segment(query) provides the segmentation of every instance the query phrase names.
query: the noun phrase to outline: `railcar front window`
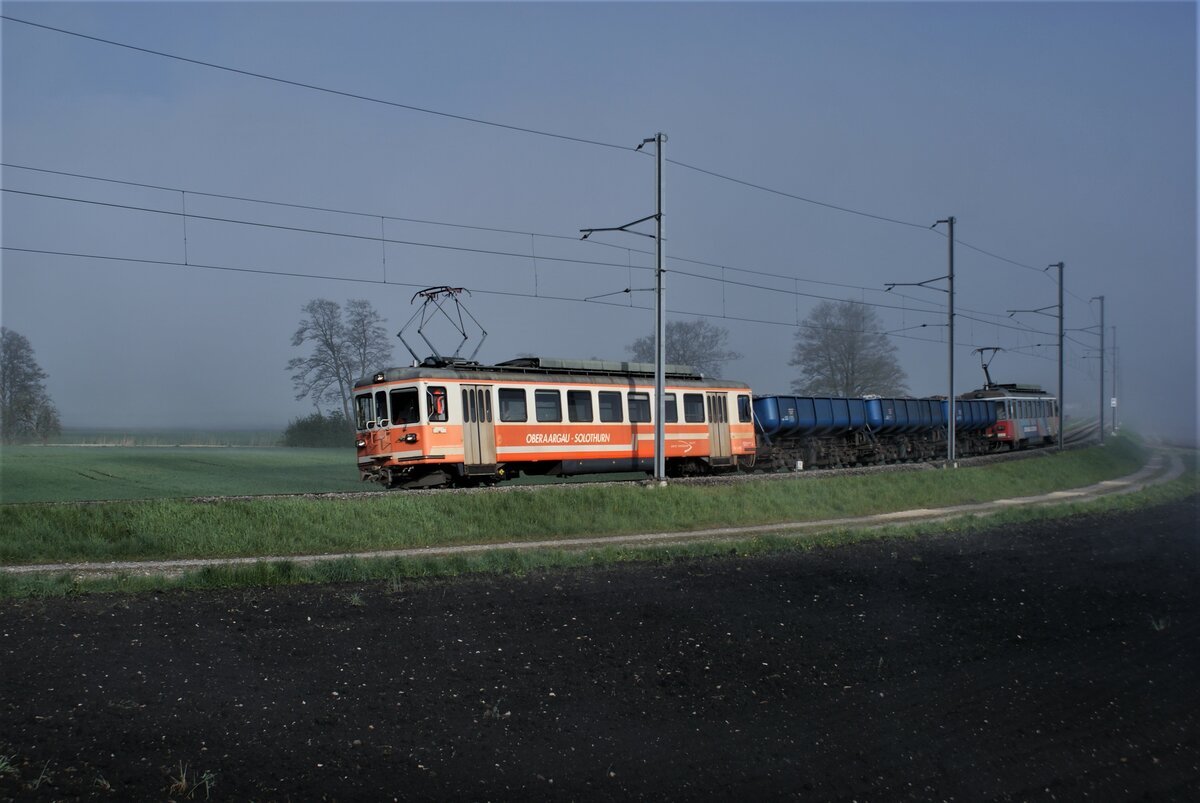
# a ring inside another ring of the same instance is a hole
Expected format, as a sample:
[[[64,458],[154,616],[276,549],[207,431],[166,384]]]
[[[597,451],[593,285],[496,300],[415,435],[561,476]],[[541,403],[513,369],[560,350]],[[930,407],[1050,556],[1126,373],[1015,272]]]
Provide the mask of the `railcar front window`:
[[[391,400],[392,424],[397,425],[419,423],[420,415],[418,403],[418,392],[414,389],[405,389],[391,391]]]
[[[375,393],[375,408],[376,418],[375,425],[382,427],[388,424],[387,392],[381,390]]]
[[[739,423],[748,423],[752,420],[751,403],[750,395],[742,395],[737,396],[738,408]]]
[[[444,422],[448,420],[448,399],[446,387],[429,387],[426,392],[426,401],[428,409],[428,420],[431,422]]]
[[[356,397],[356,422],[358,430],[364,430],[368,428],[368,424],[374,421],[373,400],[371,394],[363,394]]]

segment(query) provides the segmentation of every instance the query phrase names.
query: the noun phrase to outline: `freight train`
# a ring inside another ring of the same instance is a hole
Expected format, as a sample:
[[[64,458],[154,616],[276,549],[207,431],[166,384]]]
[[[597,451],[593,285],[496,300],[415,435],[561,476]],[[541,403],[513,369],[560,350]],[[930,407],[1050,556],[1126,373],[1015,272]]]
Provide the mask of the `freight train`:
[[[396,488],[489,484],[524,474],[558,476],[612,472],[653,472],[655,394],[652,364],[529,357],[488,365],[457,359],[429,359],[413,367],[387,369],[354,383],[357,459],[361,478]],[[670,477],[731,471],[794,470],[934,459],[946,453],[948,402],[943,398],[755,396],[743,382],[706,378],[686,366],[665,366],[664,409],[665,468]],[[960,396],[955,405],[956,453],[966,456],[1054,443],[1059,427],[1058,401],[1035,386],[991,384]]]

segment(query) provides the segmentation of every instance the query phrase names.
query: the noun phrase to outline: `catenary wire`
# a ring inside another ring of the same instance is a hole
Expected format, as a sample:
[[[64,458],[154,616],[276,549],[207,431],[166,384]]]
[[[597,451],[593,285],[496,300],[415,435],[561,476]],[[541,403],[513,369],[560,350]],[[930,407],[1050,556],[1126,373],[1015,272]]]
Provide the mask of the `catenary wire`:
[[[638,146],[629,146],[509,124],[417,106],[260,73],[169,53],[18,18],[0,13],[0,19],[111,46],[262,80],[410,111],[522,133],[636,153],[646,153]],[[676,160],[665,159],[670,164],[771,194],[866,218],[908,227],[929,230],[927,225],[862,211],[771,188]],[[958,244],[1005,263],[1035,271],[1040,269],[985,250],[961,240],[955,240]]]
[[[527,254],[353,234],[216,216],[210,216],[45,193],[3,188],[3,192],[48,199],[224,223],[412,246],[480,253],[515,258],[528,258]],[[378,219],[379,218],[491,232],[555,238],[578,242],[578,238],[509,229],[408,218],[327,207],[266,200],[234,195],[188,190],[161,185],[107,178],[0,162],[4,166],[44,173],[177,193]],[[737,267],[683,257],[668,257],[674,261],[770,277],[786,281],[803,282],[876,293],[884,292],[876,288],[788,276],[761,270]],[[671,272],[700,279],[725,283],[798,297],[839,302],[844,300],[828,296],[737,282],[676,269]],[[849,299],[844,301],[884,309],[897,309],[916,314],[929,314],[944,311],[945,307],[906,294],[894,294],[912,302],[927,305],[922,309]],[[538,258],[546,261],[651,271],[652,267],[589,260],[544,256]],[[1001,318],[994,313],[967,308],[959,308],[969,312]],[[649,255],[653,252],[618,246],[610,246]]]
[[[26,248],[4,245],[0,249],[9,252],[126,263],[218,271],[245,274],[321,280],[392,287],[423,288],[418,284],[377,279],[304,273],[269,269],[173,261],[76,252]],[[791,329],[804,328],[826,331],[843,331],[861,334],[887,334],[884,332],[860,332],[856,330],[831,329],[792,321],[781,321],[677,309],[669,309],[675,314],[785,327]],[[473,289],[474,294],[575,303],[589,303],[625,309],[630,308],[620,303],[563,296],[535,295],[521,292],[485,289]],[[898,334],[888,336],[922,343],[941,344],[946,341]],[[978,347],[975,343],[956,341],[955,348]],[[1031,354],[1026,356],[1048,359]]]
[[[41,173],[196,196],[338,214],[471,230],[579,242],[579,237],[496,227],[490,227],[343,209],[325,206],[303,204],[181,188],[29,166],[0,161],[0,166]],[[870,292],[883,292],[877,288],[792,276],[755,269],[717,263],[680,256],[668,255],[668,260],[759,275],[786,280]],[[608,247],[654,257],[654,251],[613,244],[590,238],[586,241],[589,245]],[[918,303],[931,303],[915,297],[892,293]],[[981,314],[992,314],[982,311],[975,311]]]

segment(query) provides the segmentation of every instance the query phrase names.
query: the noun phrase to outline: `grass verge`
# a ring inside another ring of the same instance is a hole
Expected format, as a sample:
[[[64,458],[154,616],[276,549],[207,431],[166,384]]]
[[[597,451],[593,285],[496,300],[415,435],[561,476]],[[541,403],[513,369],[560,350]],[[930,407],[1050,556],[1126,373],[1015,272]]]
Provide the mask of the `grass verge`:
[[[720,557],[750,557],[845,546],[869,540],[914,538],[942,534],[968,535],[996,527],[1059,519],[1082,514],[1098,515],[1129,511],[1188,498],[1200,491],[1200,472],[1195,455],[1190,455],[1182,477],[1135,493],[1045,507],[1011,509],[989,516],[968,516],[953,521],[866,529],[839,529],[792,538],[780,533],[730,541],[646,546],[618,545],[576,550],[563,549],[511,550],[425,558],[346,559],[307,565],[287,560],[226,567],[209,567],[174,577],[127,574],[109,578],[79,578],[66,573],[53,576],[0,576],[0,598],[52,597],[91,593],[129,593],[159,590],[204,590],[313,584],[387,582],[396,590],[415,582],[480,574],[519,575],[535,571],[560,570],[638,562],[669,562]]]
[[[1079,487],[1132,472],[1143,463],[1144,449],[1125,437],[1105,447],[1062,453],[1043,453],[1026,460],[971,468],[741,483],[715,486],[673,485],[662,489],[620,484],[568,489],[553,486],[505,493],[415,495],[398,493],[353,499],[269,499],[208,502],[164,500],[87,505],[11,505],[0,507],[0,564],[302,555],[649,532],[672,532],[718,527],[805,521],[979,502]]]

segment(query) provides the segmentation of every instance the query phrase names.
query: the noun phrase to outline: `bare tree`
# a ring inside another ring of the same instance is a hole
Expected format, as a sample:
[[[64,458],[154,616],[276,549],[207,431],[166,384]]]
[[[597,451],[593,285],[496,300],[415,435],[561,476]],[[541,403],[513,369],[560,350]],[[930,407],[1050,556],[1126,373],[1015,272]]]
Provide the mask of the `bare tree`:
[[[59,415],[45,388],[44,382],[47,376],[37,363],[32,347],[27,338],[12,330],[0,326],[0,433],[5,443],[37,436],[44,441],[61,431]]]
[[[353,376],[360,377],[386,366],[391,361],[393,348],[384,325],[386,320],[372,306],[368,300],[349,300],[346,305],[346,336],[351,355]]]
[[[906,375],[898,363],[896,349],[886,334],[880,332],[880,322],[874,310],[863,304],[852,301],[840,302],[825,301],[818,304],[811,312],[798,332],[790,364],[801,368],[801,376],[792,383],[792,390],[798,394],[855,397],[871,394],[894,396],[907,394]]]
[[[383,319],[366,300],[353,300],[347,303],[345,321],[340,304],[326,299],[314,299],[302,308],[306,316],[292,337],[292,345],[298,347],[310,344],[312,350],[308,356],[293,358],[286,367],[293,372],[292,379],[298,399],[310,398],[319,410],[322,403],[339,404],[346,420],[351,420],[351,398],[355,379],[386,366],[391,357],[392,349],[383,326]]]
[[[727,349],[729,333],[725,328],[699,318],[689,322],[671,321],[666,324],[665,356],[668,363],[688,365],[707,376],[720,377],[723,363],[741,358],[741,353]],[[636,362],[653,362],[655,357],[655,340],[653,334],[636,340],[627,347]]]

